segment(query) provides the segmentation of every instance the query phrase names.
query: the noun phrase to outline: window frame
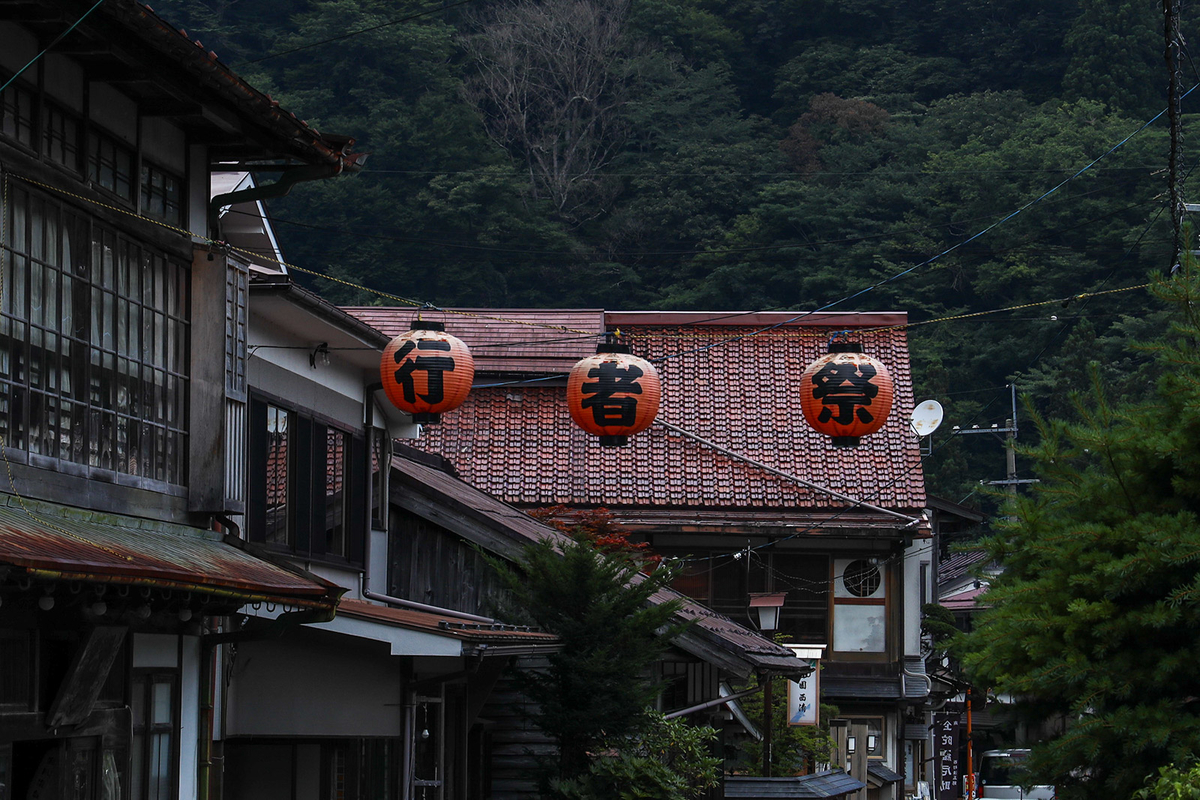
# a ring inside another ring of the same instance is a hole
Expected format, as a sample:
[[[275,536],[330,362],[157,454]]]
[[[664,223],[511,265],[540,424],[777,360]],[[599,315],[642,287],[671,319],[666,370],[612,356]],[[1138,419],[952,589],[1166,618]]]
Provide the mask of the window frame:
[[[179,761],[181,738],[181,685],[179,668],[140,668],[132,670],[130,682],[131,733],[127,796],[130,800],[178,800],[180,766]],[[168,775],[165,781],[166,794],[150,797],[150,774],[154,735],[168,734]],[[170,719],[165,723],[154,723],[154,686],[168,683],[170,687],[169,707]],[[141,719],[137,713],[139,706],[136,693],[140,690],[144,693],[140,701]],[[134,774],[140,765],[141,775]]]
[[[252,390],[250,396],[247,491],[248,533],[250,539],[275,549],[312,559],[358,567],[363,565],[369,519],[368,499],[370,476],[365,432],[302,408],[295,407],[278,397]],[[273,409],[286,413],[289,421],[284,502],[286,509],[285,535],[267,539],[270,487],[268,480],[270,448],[268,427]],[[342,486],[350,485],[352,493],[336,501],[337,493],[330,493],[328,450],[332,435],[342,435],[344,443]],[[340,542],[330,540],[331,529],[327,525],[327,512],[331,502],[340,502]]]
[[[66,202],[24,185],[11,185],[5,220],[4,294],[0,299],[0,430],[10,451],[23,454],[26,464],[85,476],[120,475],[130,484],[155,489],[188,486],[191,318],[191,267],[188,262],[83,212]]]

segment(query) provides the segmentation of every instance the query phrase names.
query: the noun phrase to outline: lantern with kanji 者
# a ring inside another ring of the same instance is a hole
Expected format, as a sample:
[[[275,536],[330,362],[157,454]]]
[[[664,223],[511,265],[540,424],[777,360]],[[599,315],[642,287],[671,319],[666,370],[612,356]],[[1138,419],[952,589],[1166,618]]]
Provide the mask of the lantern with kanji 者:
[[[801,406],[805,419],[816,431],[831,437],[831,444],[840,447],[856,447],[862,437],[878,431],[886,421],[893,403],[893,383],[887,368],[879,361],[863,353],[861,344],[848,342],[830,342],[829,353],[810,365],[801,377]]]
[[[453,410],[463,403],[471,388],[474,376],[474,362],[469,350],[461,340],[445,332],[443,323],[417,320],[411,323],[411,330],[396,337],[385,348],[381,361],[381,378],[387,398],[398,408],[411,414],[415,423],[430,424],[439,423],[441,414]]]
[[[645,430],[653,423],[658,411],[661,389],[657,370],[647,361],[631,354],[627,345],[608,342],[598,345],[596,354],[577,363],[568,375],[567,396],[571,417],[582,429],[599,437],[599,444],[603,446],[621,446],[627,444],[629,436]]]

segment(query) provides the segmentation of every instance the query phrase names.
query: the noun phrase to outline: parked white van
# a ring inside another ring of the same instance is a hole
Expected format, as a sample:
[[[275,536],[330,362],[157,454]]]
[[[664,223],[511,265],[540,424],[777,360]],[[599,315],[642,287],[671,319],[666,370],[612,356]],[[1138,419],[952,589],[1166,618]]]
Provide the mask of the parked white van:
[[[1055,786],[1050,785],[1031,785],[1027,790],[1019,783],[1023,779],[1022,768],[1031,751],[1027,749],[986,750],[981,756],[978,776],[978,797],[984,800],[1056,800]]]

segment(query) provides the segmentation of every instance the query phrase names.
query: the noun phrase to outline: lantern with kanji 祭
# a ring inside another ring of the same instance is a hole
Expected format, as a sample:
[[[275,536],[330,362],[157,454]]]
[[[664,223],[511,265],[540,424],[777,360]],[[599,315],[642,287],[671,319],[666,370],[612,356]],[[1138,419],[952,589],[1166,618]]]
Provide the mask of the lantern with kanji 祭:
[[[411,330],[394,338],[384,350],[381,361],[381,378],[387,398],[398,408],[411,414],[415,423],[430,424],[439,423],[441,414],[453,410],[463,403],[471,388],[474,376],[474,362],[469,350],[461,340],[445,332],[443,323],[417,320],[411,323]]]
[[[893,383],[887,368],[879,361],[863,353],[861,344],[848,342],[831,342],[828,354],[809,365],[801,379],[801,406],[805,419],[816,431],[831,437],[831,444],[840,447],[856,447],[862,437],[878,431],[885,422],[893,404]]]
[[[583,359],[575,365],[568,376],[567,395],[570,414],[575,423],[584,430],[598,436],[600,446],[621,446],[627,444],[629,436],[645,430],[652,424],[657,414],[661,394],[659,377],[654,367],[647,360],[631,355],[629,346],[609,341],[598,346],[596,355]]]

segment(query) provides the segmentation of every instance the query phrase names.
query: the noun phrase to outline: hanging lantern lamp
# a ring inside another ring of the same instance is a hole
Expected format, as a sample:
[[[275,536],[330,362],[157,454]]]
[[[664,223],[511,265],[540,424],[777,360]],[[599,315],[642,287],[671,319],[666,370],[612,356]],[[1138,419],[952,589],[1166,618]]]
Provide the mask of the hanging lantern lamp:
[[[381,378],[387,398],[398,408],[411,414],[415,423],[434,424],[440,422],[440,415],[456,408],[464,402],[471,388],[474,376],[474,361],[466,345],[459,339],[444,332],[444,323],[418,320],[411,323],[411,330],[394,338],[384,350],[381,361]]]
[[[859,446],[860,438],[878,431],[886,421],[893,403],[893,381],[886,367],[879,361],[863,353],[861,344],[836,340],[829,345],[829,353],[808,366],[801,378],[801,407],[808,424],[819,432],[830,437],[833,445],[839,447]]]
[[[570,414],[575,423],[585,431],[598,436],[600,446],[622,446],[628,444],[628,437],[644,430],[652,424],[659,408],[661,389],[658,373],[650,362],[630,354],[629,346],[617,343],[610,335],[609,340],[597,346],[597,354],[575,364],[568,377],[567,396]]]

